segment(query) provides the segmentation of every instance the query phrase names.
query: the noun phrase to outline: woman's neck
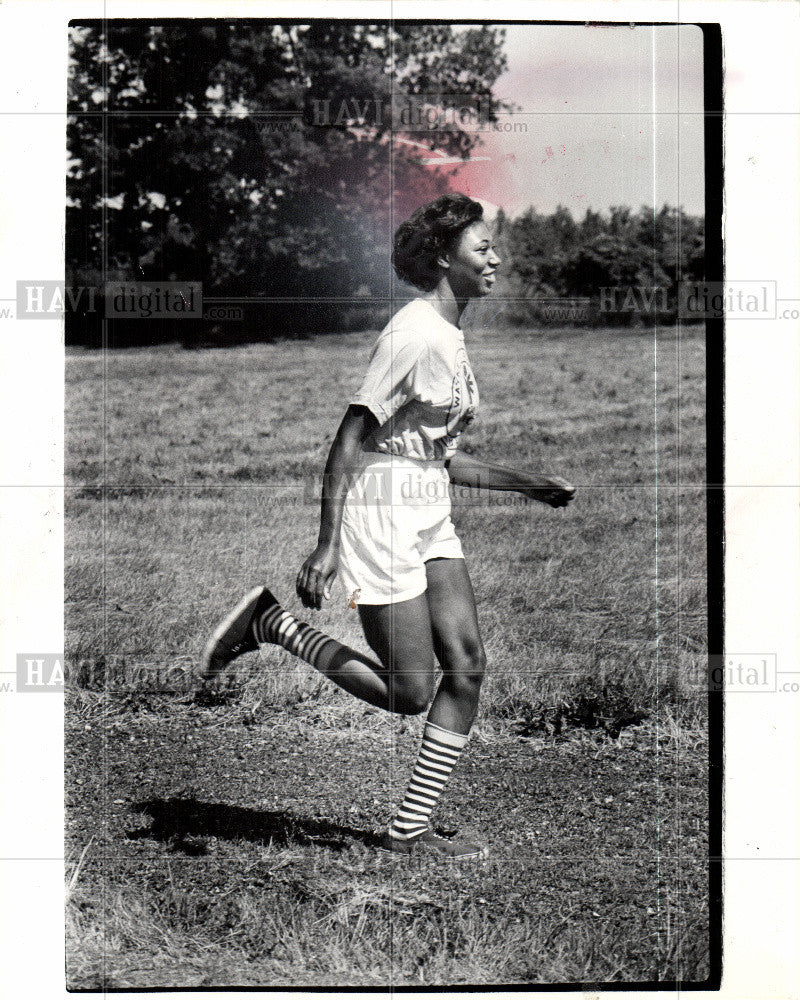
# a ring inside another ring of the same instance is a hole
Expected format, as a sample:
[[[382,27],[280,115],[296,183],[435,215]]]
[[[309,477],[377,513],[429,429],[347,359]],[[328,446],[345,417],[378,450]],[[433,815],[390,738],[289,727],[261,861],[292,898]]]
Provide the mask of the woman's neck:
[[[428,301],[444,320],[459,328],[460,320],[468,300],[460,300],[456,298],[449,283],[443,278],[436,287],[422,296],[424,300]]]

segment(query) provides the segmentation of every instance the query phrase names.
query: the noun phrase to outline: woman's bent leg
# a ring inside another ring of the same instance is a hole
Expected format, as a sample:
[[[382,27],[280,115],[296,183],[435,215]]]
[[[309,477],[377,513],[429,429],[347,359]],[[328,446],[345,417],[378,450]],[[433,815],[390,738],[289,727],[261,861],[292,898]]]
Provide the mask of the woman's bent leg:
[[[389,690],[389,711],[405,714],[419,714],[427,709],[433,696],[435,679],[435,659],[427,596],[423,594],[400,603],[380,605],[359,605],[359,613],[365,637],[382,665]]]
[[[206,678],[212,678],[240,654],[254,650],[262,643],[274,643],[301,658],[349,693],[382,709],[403,714],[416,714],[426,709],[433,694],[434,658],[427,600],[424,595],[394,605],[362,606],[361,615],[368,641],[381,659],[377,661],[341,643],[285,611],[266,587],[253,589],[220,623],[208,643],[202,658],[201,671]]]

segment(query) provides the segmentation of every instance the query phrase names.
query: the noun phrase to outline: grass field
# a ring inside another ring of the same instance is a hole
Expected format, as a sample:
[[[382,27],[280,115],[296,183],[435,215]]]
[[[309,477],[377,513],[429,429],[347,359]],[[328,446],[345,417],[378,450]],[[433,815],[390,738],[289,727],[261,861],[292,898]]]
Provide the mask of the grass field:
[[[454,516],[470,567],[490,666],[472,749],[442,804],[445,825],[467,822],[495,831],[490,877],[377,868],[369,841],[401,794],[420,724],[373,713],[276,649],[254,654],[240,676],[242,686],[205,704],[191,691],[191,671],[212,622],[244,588],[266,581],[296,611],[292,581],[316,538],[318,511],[313,488],[348,396],[359,384],[373,334],[334,335],[301,341],[197,352],[174,349],[71,353],[67,360],[67,453],[66,654],[89,664],[68,693],[69,972],[72,985],[420,984],[701,979],[707,974],[705,858],[705,666],[704,331],[691,327],[681,333],[625,330],[475,331],[466,338],[483,405],[464,445],[488,459],[556,472],[579,487],[568,510],[455,497]],[[314,624],[365,650],[355,615],[338,588]],[[172,696],[151,692],[165,680],[184,690]],[[128,690],[106,690],[124,675]],[[215,808],[240,818],[227,825]]]

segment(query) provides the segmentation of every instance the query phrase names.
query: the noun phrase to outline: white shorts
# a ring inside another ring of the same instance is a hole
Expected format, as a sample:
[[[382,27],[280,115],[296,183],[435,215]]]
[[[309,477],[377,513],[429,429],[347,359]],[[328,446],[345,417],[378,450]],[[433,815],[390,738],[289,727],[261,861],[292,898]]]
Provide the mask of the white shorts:
[[[423,461],[402,457],[372,453],[366,456],[367,463],[348,492],[342,520],[339,576],[348,597],[360,592],[354,599],[361,604],[387,604],[408,600],[423,593],[427,587],[425,562],[435,558],[464,559],[463,552],[450,516],[449,476],[442,461]]]

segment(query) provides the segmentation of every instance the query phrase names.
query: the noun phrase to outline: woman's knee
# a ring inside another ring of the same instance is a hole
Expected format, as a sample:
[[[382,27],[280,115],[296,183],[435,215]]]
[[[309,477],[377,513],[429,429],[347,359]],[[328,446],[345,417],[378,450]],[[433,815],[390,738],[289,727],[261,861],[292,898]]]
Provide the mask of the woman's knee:
[[[434,692],[434,679],[431,671],[431,676],[396,676],[393,686],[394,707],[397,712],[409,715],[415,715],[424,712],[431,703]]]
[[[485,652],[482,645],[478,644],[464,647],[456,654],[449,657],[444,672],[443,680],[451,694],[458,698],[467,700],[477,698],[485,675],[487,660]]]
[[[427,709],[433,698],[435,686],[435,663],[432,650],[418,648],[412,651],[404,650],[395,650],[388,667],[391,678],[391,688],[394,701],[394,710],[406,715],[419,714]]]

